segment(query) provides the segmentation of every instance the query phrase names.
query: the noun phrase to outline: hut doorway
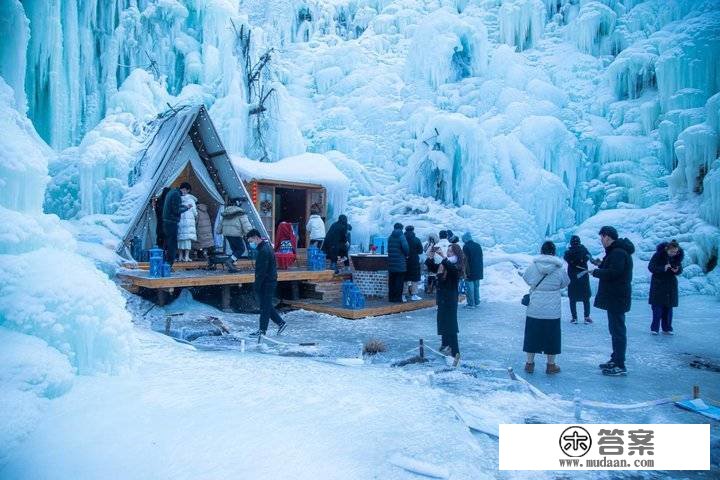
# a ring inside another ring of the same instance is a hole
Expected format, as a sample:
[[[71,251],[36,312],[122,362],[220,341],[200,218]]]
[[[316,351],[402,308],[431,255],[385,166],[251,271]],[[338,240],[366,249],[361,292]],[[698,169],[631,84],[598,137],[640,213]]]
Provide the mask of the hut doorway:
[[[292,224],[298,236],[298,245],[306,245],[306,236],[305,227],[307,220],[306,216],[308,207],[307,202],[307,189],[285,188],[275,188],[275,194],[276,212],[275,231],[279,223],[284,221]]]

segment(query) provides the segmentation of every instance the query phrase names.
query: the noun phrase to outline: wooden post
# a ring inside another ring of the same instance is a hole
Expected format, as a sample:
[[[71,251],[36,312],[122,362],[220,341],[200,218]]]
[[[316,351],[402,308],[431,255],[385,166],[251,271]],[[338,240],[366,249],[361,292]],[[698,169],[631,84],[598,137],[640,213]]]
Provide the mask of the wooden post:
[[[421,359],[424,359],[424,342],[422,338],[420,339],[419,340],[419,355]]]
[[[574,416],[576,421],[579,422],[581,421],[582,409],[582,402],[579,389],[574,389]]]
[[[700,388],[698,385],[694,385],[693,387],[693,391],[692,395],[693,399],[699,399],[700,397]]]
[[[221,309],[225,312],[230,312],[231,310],[230,306],[231,300],[231,296],[230,285],[223,285],[221,295]]]
[[[158,306],[162,307],[165,306],[167,297],[167,292],[163,289],[158,289],[157,292],[157,302]]]
[[[167,316],[165,320],[165,334],[168,335],[170,334],[171,320],[171,316]]]

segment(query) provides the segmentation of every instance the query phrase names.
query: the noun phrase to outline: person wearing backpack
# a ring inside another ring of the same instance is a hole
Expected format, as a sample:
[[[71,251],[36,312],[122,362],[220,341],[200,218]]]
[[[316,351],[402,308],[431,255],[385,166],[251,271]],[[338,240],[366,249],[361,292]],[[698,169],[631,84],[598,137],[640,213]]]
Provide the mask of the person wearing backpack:
[[[556,363],[556,356],[561,353],[561,291],[570,284],[570,280],[564,268],[564,263],[556,254],[556,247],[554,243],[546,240],[541,247],[541,254],[534,258],[533,262],[524,273],[523,278],[531,288],[527,308],[523,347],[523,351],[527,353],[527,358],[524,369],[528,373],[533,373],[535,365],[534,359],[536,354],[543,353],[547,355],[546,374],[555,374],[560,372],[560,368]]]

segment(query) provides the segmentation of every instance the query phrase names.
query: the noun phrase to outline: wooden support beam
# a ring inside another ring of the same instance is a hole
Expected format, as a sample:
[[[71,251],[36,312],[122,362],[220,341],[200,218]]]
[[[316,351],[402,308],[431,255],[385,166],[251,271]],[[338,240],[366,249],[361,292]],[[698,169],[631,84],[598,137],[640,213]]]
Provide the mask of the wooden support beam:
[[[222,286],[221,309],[225,312],[232,312],[231,305],[231,285],[224,285]]]
[[[347,309],[332,303],[328,303],[314,302],[302,300],[298,301],[286,300],[284,302],[295,308],[333,315],[352,320],[364,318],[388,315],[413,311],[421,309],[435,307],[435,299],[425,299],[425,300],[395,304],[391,304],[384,302],[374,302],[370,301],[364,309]]]
[[[158,306],[162,307],[165,306],[167,298],[167,294],[166,290],[162,289],[158,289],[157,292],[157,302]]]

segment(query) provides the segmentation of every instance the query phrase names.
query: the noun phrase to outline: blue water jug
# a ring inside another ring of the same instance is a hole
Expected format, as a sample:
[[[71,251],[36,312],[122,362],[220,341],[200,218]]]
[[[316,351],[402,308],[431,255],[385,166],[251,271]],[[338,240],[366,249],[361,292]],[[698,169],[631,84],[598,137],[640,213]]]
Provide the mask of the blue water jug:
[[[159,248],[156,247],[149,249],[149,275],[152,277],[159,277],[163,276],[163,250]]]
[[[352,285],[352,282],[348,280],[345,280],[342,285],[342,299],[343,307],[350,308],[350,297]]]

